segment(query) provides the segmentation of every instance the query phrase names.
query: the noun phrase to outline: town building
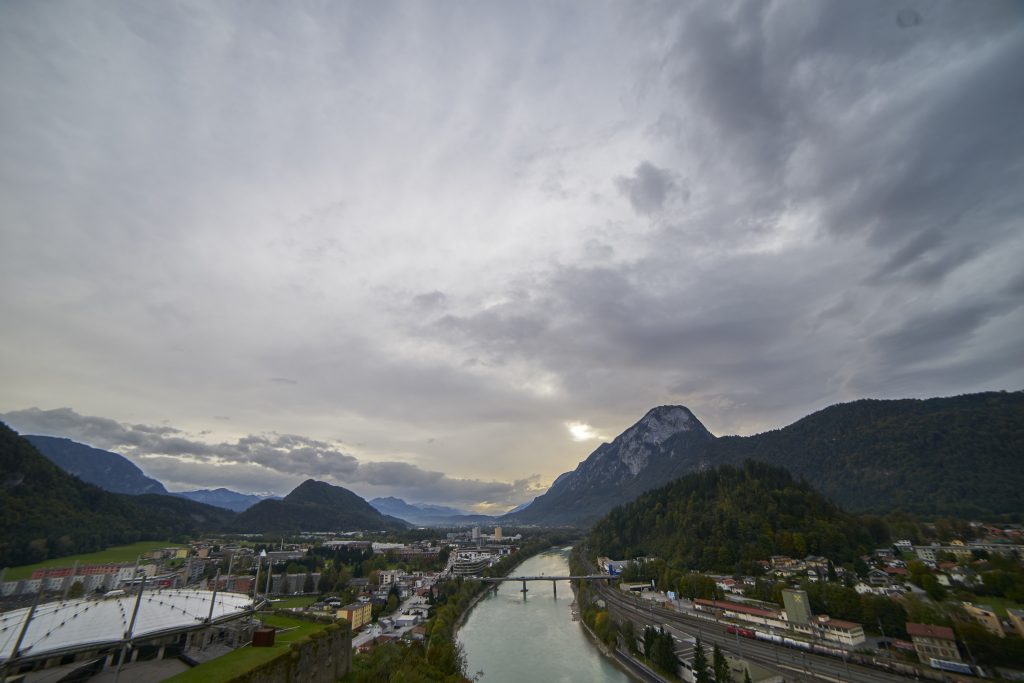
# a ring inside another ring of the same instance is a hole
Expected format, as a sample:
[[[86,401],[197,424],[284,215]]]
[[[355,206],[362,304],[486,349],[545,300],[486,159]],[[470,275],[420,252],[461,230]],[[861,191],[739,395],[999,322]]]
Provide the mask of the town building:
[[[467,551],[457,551],[452,569],[453,573],[457,575],[468,576],[478,575],[485,569],[489,567],[495,558],[489,552]]]
[[[962,606],[966,613],[973,619],[991,633],[1000,637],[1005,637],[1005,633],[998,617],[993,611],[982,606],[978,606],[965,602]]]
[[[1018,636],[1024,638],[1024,610],[1018,609],[1008,608],[1007,611],[1008,618],[1011,625]]]
[[[346,619],[350,622],[353,632],[370,622],[372,617],[372,605],[369,603],[360,603],[356,602],[342,607],[337,612],[337,617]]]
[[[933,658],[958,662],[962,661],[956,644],[954,632],[949,627],[909,622],[906,627],[908,633],[911,637],[916,652],[921,662],[927,662]]]

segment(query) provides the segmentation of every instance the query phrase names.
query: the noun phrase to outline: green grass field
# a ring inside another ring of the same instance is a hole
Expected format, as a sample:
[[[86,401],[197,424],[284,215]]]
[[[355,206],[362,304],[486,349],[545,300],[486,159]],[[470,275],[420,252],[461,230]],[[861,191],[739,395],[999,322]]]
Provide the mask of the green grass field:
[[[223,656],[200,665],[166,680],[166,683],[216,683],[230,679],[272,659],[288,649],[291,643],[326,627],[325,624],[314,623],[277,615],[265,615],[262,619],[266,625],[290,630],[277,633],[274,646],[267,648],[254,648],[247,646],[233,651]]]
[[[298,596],[277,600],[273,600],[271,603],[272,608],[278,609],[306,607],[317,601],[317,596]]]
[[[35,564],[9,568],[4,576],[4,580],[17,580],[30,578],[33,571],[37,569],[55,567],[70,567],[77,561],[81,564],[94,564],[134,562],[138,556],[155,550],[170,547],[185,547],[180,544],[169,543],[164,541],[145,541],[129,545],[112,547],[101,551],[47,560]]]

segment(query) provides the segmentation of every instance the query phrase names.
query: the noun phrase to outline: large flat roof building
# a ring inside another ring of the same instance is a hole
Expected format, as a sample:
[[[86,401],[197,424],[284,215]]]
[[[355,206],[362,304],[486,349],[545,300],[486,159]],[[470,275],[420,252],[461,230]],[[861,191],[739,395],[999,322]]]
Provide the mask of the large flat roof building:
[[[253,613],[253,599],[243,594],[184,589],[144,591],[141,596],[122,593],[113,597],[94,599],[79,599],[56,602],[0,613],[0,672],[13,673],[21,668],[56,658],[72,658],[83,653],[90,656],[131,643],[135,644],[177,635],[244,617]]]

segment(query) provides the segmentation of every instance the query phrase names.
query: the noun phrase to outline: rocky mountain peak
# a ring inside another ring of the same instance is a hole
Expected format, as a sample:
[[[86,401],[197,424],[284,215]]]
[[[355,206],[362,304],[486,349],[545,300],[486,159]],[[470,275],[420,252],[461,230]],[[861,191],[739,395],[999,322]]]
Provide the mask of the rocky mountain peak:
[[[703,432],[707,431],[689,409],[683,406],[666,405],[653,408],[640,420],[624,432],[612,442],[612,448],[607,451],[607,455],[616,455],[618,460],[626,466],[632,476],[636,475],[647,466],[649,458],[665,441],[681,432],[696,431]]]
[[[715,438],[687,407],[676,405],[666,405],[651,409],[638,421],[609,443],[602,444],[572,471],[560,475],[545,494],[535,499],[531,505],[515,514],[518,520],[575,521],[600,514],[614,506],[615,502],[640,493],[670,480],[682,472],[697,468],[708,445]]]
[[[626,437],[632,433],[642,433],[644,440],[650,443],[660,443],[676,433],[693,429],[704,429],[704,427],[689,409],[680,405],[666,405],[654,408],[649,411],[632,427],[622,434],[619,438]]]

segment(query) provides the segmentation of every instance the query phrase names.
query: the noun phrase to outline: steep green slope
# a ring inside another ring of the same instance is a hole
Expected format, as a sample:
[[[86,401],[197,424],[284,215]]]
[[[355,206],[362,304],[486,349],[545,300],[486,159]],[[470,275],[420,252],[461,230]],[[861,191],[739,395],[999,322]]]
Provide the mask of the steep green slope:
[[[808,554],[823,555],[836,560],[850,559],[872,547],[872,539],[856,518],[845,513],[806,484],[795,480],[783,469],[760,463],[748,462],[739,467],[725,466],[688,475],[644,494],[632,502],[616,508],[594,526],[590,539],[591,546],[600,553],[613,557],[658,556],[678,568],[734,572],[737,567],[778,554],[802,557]]]
[[[48,558],[98,550],[111,545],[125,544],[144,539],[164,539],[205,529],[218,529],[234,516],[232,512],[182,499],[159,495],[128,496],[111,493],[81,481],[64,471],[41,454],[28,441],[0,422],[0,566],[12,566],[40,561]]]
[[[714,440],[705,456],[710,463],[741,463],[749,458],[782,466],[808,482],[827,497],[849,510],[882,512],[901,510],[918,513],[967,516],[1024,512],[1024,392],[993,392],[923,400],[863,400],[831,406],[784,428],[748,437],[724,437]]]

